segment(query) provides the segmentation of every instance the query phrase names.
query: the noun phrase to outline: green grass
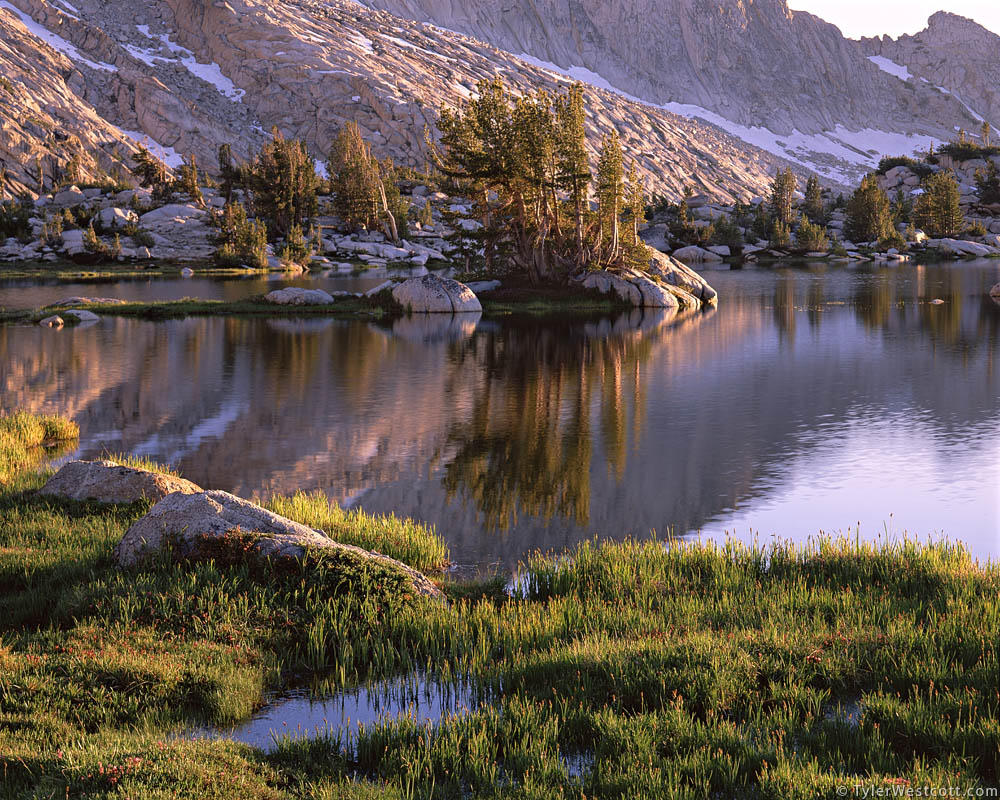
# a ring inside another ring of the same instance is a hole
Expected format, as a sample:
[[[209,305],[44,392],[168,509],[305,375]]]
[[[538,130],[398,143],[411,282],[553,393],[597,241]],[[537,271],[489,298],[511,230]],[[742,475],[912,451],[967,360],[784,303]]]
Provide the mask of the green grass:
[[[179,472],[168,465],[164,465],[153,461],[147,458],[125,453],[107,453],[100,458],[112,461],[118,464],[129,468],[154,472],[173,477],[181,477]]]
[[[39,463],[45,455],[44,446],[54,446],[75,440],[79,435],[79,429],[76,424],[59,417],[33,415],[19,412],[10,415],[0,416],[0,485],[9,482],[18,472],[22,472]]]
[[[230,549],[209,560],[161,560],[133,573],[113,565],[110,549],[144,507],[95,506],[40,498],[32,492],[45,480],[36,463],[16,456],[3,463],[13,478],[0,487],[0,798],[378,798],[834,798],[839,786],[934,785],[990,788],[1000,783],[999,568],[974,562],[961,547],[828,541],[765,548],[648,542],[584,545],[560,558],[536,556],[522,570],[523,596],[508,597],[496,580],[447,586],[448,606],[411,596],[397,572],[345,554],[312,553],[304,561],[271,568]],[[229,742],[189,742],[174,735],[190,725],[230,723],[248,717],[267,691],[315,677],[334,689],[407,674],[471,688],[486,705],[428,727],[404,716],[355,731],[336,729],[309,741],[286,738],[269,754]],[[269,506],[342,539],[377,548],[425,570],[448,557],[434,532],[408,521],[339,511],[319,495],[269,501]],[[27,448],[47,426],[22,415],[0,429]],[[835,709],[855,704],[861,715],[853,722]]]
[[[260,296],[233,301],[188,299],[144,303],[132,302],[120,304],[88,304],[74,307],[88,310],[103,316],[131,317],[151,320],[174,319],[192,316],[208,316],[225,315],[251,317],[305,316],[387,318],[399,317],[404,312],[387,297],[371,298],[340,297],[331,305],[281,306],[266,302]],[[505,293],[488,293],[482,303],[484,316],[504,316],[512,314],[541,315],[562,314],[608,314],[632,307],[619,300],[584,290],[549,289],[529,290],[518,289]],[[37,322],[45,317],[60,313],[65,308],[53,306],[40,310],[0,310],[0,324]]]
[[[427,572],[439,571],[448,564],[448,550],[443,540],[427,527],[406,519],[400,519],[393,515],[370,515],[359,509],[346,511],[318,492],[311,494],[300,492],[290,497],[277,496],[262,504],[276,513],[312,527],[320,529],[336,541],[389,555],[419,570]]]

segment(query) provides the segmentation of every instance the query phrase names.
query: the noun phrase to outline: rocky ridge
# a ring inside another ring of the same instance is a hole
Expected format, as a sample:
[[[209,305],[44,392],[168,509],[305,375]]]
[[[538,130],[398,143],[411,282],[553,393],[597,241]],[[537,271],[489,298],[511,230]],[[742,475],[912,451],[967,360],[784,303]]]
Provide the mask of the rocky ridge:
[[[403,16],[462,31],[514,53],[524,53],[591,82],[606,83],[643,100],[716,123],[731,132],[841,182],[854,183],[885,154],[897,154],[949,138],[956,128],[975,125],[975,116],[959,100],[923,83],[902,81],[866,58],[867,52],[832,25],[809,13],[790,10],[783,0],[505,0],[370,0],[370,4]],[[929,55],[960,76],[962,57],[953,60],[951,49],[934,48]],[[986,60],[997,64],[995,55],[986,53]]]
[[[962,102],[970,106],[980,121],[984,118],[996,126],[1000,121],[1000,37],[972,20],[943,10],[930,17],[926,29],[914,35],[904,35],[895,40],[888,36],[860,39],[860,46],[870,57],[885,58],[901,66],[911,73],[908,83],[930,83],[941,92],[948,91]],[[979,129],[973,126],[968,131],[977,136]]]
[[[54,0],[5,0],[0,11],[0,34],[17,31],[17,55],[29,64],[41,54],[56,61],[77,102],[104,117],[90,126],[108,133],[117,126],[135,141],[148,137],[151,149],[176,166],[181,154],[193,154],[202,167],[214,168],[217,145],[228,141],[238,157],[256,151],[274,125],[287,136],[303,138],[317,157],[323,158],[339,128],[348,120],[357,121],[378,154],[418,168],[426,165],[424,129],[433,126],[441,104],[455,105],[475,91],[476,81],[500,75],[519,91],[542,88],[554,91],[569,84],[569,79],[470,37],[363,7],[346,0],[266,2],[256,0],[210,3],[203,0],[162,0],[137,6],[120,0],[80,0],[70,8]],[[612,126],[617,128],[627,151],[635,155],[652,191],[674,195],[687,183],[723,201],[759,194],[782,161],[715,128],[596,88],[589,92],[589,137],[592,148]],[[61,54],[30,36],[21,17],[61,39]],[[23,90],[46,104],[53,90],[24,75]],[[25,148],[40,148],[45,138],[40,132],[29,140]],[[19,185],[33,186],[30,174],[19,176]]]

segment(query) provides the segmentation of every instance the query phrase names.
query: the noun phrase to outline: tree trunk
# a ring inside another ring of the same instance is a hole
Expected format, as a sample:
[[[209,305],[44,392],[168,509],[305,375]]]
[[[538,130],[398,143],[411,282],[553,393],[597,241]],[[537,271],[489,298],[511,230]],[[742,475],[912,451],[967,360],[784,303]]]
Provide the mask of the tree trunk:
[[[400,242],[398,231],[395,219],[389,208],[383,182],[379,179],[378,187],[382,209],[383,219],[383,225],[387,236],[390,238],[394,245],[399,246]]]

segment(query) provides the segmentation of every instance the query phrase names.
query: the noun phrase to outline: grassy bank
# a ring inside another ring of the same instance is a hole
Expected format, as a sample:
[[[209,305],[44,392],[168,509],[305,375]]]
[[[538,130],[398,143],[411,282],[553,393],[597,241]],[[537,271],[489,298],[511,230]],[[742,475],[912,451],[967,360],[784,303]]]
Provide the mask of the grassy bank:
[[[187,299],[144,303],[101,304],[97,303],[72,306],[76,309],[85,309],[101,316],[129,317],[152,320],[175,319],[193,316],[372,318],[377,319],[398,317],[405,313],[389,298],[339,298],[330,305],[278,305],[264,301],[262,296],[233,301]],[[513,314],[607,314],[632,307],[620,301],[588,290],[572,289],[543,289],[536,290],[520,289],[485,294],[482,300],[483,316],[505,316]],[[0,310],[0,323],[36,323],[46,317],[66,311],[66,307],[52,306],[41,310]]]
[[[33,494],[45,479],[32,450],[73,428],[23,417],[0,425],[4,476],[0,485],[0,797],[195,798],[497,798],[833,798],[840,785],[995,786],[999,779],[1000,703],[997,632],[1000,628],[1000,569],[976,564],[959,548],[824,542],[801,550],[637,543],[583,546],[564,559],[536,558],[527,565],[515,598],[496,582],[447,586],[449,606],[412,597],[392,572],[318,555],[280,572],[240,558],[195,563],[164,560],[129,574],[113,566],[110,549],[144,508],[60,502]],[[470,682],[488,705],[428,727],[403,718],[364,729],[349,742],[337,731],[310,741],[285,740],[270,754],[225,741],[188,742],[172,735],[192,725],[230,723],[247,717],[268,690],[319,675],[333,688],[420,671],[444,683]],[[315,495],[272,500],[274,510],[327,530],[333,537],[381,550],[430,573],[448,557],[440,538],[414,522],[342,512]]]

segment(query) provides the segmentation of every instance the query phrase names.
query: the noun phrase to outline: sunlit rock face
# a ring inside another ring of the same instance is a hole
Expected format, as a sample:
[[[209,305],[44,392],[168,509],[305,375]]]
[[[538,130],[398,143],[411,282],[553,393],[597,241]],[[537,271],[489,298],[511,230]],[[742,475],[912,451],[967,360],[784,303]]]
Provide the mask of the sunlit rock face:
[[[861,39],[861,47],[869,56],[882,57],[904,66],[913,76],[912,81],[924,81],[953,93],[993,125],[1000,125],[1000,36],[967,18],[947,12],[939,12],[930,17],[927,28],[914,35],[902,35],[896,40],[888,36]],[[973,135],[979,134],[978,128],[974,126],[967,130]]]
[[[50,187],[80,149],[103,153],[101,168],[128,170],[133,143],[146,140],[153,152],[176,166],[184,155],[193,155],[202,169],[215,170],[219,144],[230,144],[237,159],[257,151],[275,125],[285,136],[304,139],[315,157],[325,160],[337,131],[347,121],[356,121],[377,155],[419,168],[426,167],[425,127],[433,131],[441,105],[456,105],[473,95],[478,81],[500,75],[516,91],[565,89],[571,80],[481,41],[361,6],[347,0],[267,2],[256,0],[211,3],[200,0],[159,0],[139,4],[118,0],[81,0],[70,8],[53,0],[5,0],[0,5],[0,73],[12,82],[14,102],[0,89],[0,123],[16,136],[0,138],[0,148],[7,147],[13,187],[35,189],[39,178],[24,154],[41,152],[46,163],[41,183]],[[615,126],[652,191],[675,196],[688,184],[720,200],[745,199],[764,192],[780,160],[714,127],[596,88],[589,89],[588,141],[595,150],[602,136]],[[64,131],[80,140],[52,149],[52,130]],[[43,110],[41,127],[27,124],[36,108]],[[87,162],[88,175],[98,168]]]
[[[789,10],[785,0],[507,0],[372,0],[372,4],[397,14],[472,34],[510,52],[527,54],[587,80],[603,82],[652,103],[667,104],[683,113],[716,115],[742,128],[739,135],[774,152],[784,153],[820,169],[826,176],[855,180],[866,168],[865,151],[908,152],[932,138],[948,139],[956,128],[975,125],[975,118],[961,102],[920,81],[905,82],[868,60],[869,51],[843,36],[839,29],[808,13]],[[959,36],[953,34],[944,47],[933,47],[926,55],[959,81],[968,56],[954,53]],[[986,63],[999,63],[985,43],[978,53]],[[844,151],[844,146],[861,149],[859,155]]]

